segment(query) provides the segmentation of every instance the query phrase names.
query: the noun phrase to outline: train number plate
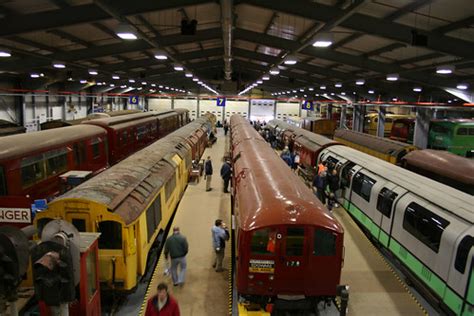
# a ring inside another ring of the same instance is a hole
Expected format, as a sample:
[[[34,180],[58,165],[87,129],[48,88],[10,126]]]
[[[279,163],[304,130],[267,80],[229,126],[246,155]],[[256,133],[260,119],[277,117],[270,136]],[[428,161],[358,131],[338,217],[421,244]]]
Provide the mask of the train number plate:
[[[249,272],[256,273],[274,273],[274,269],[275,263],[273,260],[261,260],[251,259],[249,263]]]

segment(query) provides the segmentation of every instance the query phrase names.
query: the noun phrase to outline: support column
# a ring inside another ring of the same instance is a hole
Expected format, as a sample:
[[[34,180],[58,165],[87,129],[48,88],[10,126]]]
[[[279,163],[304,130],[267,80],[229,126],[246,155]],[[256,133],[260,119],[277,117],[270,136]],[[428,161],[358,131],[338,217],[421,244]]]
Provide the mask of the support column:
[[[62,120],[65,121],[66,121],[66,110],[67,112],[66,105],[66,98],[58,97],[58,102],[62,102]]]
[[[33,122],[37,121],[36,120],[36,112],[35,97],[34,93],[32,93],[31,98],[32,114]]]
[[[148,113],[149,109],[149,98],[145,96],[144,99],[144,107],[145,111],[147,111]]]
[[[174,109],[174,104],[175,98],[173,97],[171,97],[171,109]]]
[[[251,120],[251,100],[249,97],[248,102],[248,119]]]
[[[327,107],[327,111],[326,116],[327,119],[331,119],[332,118],[333,104],[329,103]]]
[[[359,105],[353,105],[353,119],[352,130],[355,131],[359,131],[359,112],[360,108]]]
[[[26,99],[24,95],[22,96],[21,97],[21,115],[20,117],[21,121],[21,125],[24,126],[25,126],[26,122]]]
[[[299,116],[301,119],[302,115],[302,107],[300,103],[299,110]]]
[[[421,108],[417,108],[416,115],[415,123],[414,140],[414,146],[422,149],[426,149],[428,144],[429,129],[430,121],[433,115],[433,111],[431,109]]]
[[[346,127],[346,122],[347,108],[347,104],[343,104],[341,108],[340,118],[340,122],[339,127],[340,128],[342,129]]]
[[[197,99],[197,103],[196,114],[196,118],[199,118],[201,116],[200,113],[200,99],[198,95]]]
[[[49,94],[47,94],[45,95],[46,111],[46,121],[47,121],[52,118],[50,114],[50,107],[49,98]]]
[[[386,111],[386,107],[379,107],[378,115],[377,130],[377,131],[376,135],[383,138],[385,135],[385,125]]]
[[[273,114],[275,120],[277,117],[277,109],[278,103],[276,99],[274,102],[274,109]],[[301,108],[300,106],[299,115],[301,118]]]

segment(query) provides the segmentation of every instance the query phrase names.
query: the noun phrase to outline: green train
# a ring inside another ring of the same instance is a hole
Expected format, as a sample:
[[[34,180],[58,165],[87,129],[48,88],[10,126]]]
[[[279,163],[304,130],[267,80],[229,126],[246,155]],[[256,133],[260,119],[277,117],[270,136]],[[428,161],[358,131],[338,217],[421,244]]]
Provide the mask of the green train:
[[[442,120],[433,120],[430,127],[428,144],[428,148],[435,149],[445,150],[464,157],[474,158],[474,119],[446,119]]]

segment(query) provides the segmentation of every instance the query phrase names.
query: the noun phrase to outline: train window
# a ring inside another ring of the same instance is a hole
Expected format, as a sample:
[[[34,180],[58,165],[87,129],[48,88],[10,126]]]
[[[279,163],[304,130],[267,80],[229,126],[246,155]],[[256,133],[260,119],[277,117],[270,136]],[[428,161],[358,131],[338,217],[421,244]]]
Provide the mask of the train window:
[[[0,166],[0,196],[8,195],[7,194],[7,185],[6,187],[7,182],[6,181],[3,167]]]
[[[137,140],[141,140],[142,139],[146,136],[147,132],[147,127],[145,126],[141,126],[137,128]]]
[[[166,184],[165,189],[166,199],[169,200],[176,186],[176,177],[174,173],[171,178],[170,178]]]
[[[334,256],[336,253],[336,235],[326,230],[320,229],[316,229],[314,236],[314,242],[313,255],[318,256]]]
[[[92,147],[93,159],[95,159],[99,157],[100,155],[100,147],[99,149],[100,138],[95,138],[91,143]]]
[[[72,223],[79,232],[86,232],[86,223],[85,219],[72,219]]]
[[[43,156],[39,155],[30,159],[28,158],[23,160],[21,164],[21,170],[22,186],[23,188],[28,187],[43,179],[45,175]]]
[[[457,133],[457,135],[468,135],[468,128],[458,128]]]
[[[432,131],[437,133],[448,134],[450,133],[450,129],[444,126],[436,124],[433,124],[431,128]]]
[[[251,242],[251,254],[264,255],[270,255],[275,253],[276,247],[276,236],[277,232],[273,229],[266,228],[264,229],[260,229],[253,232]]]
[[[304,238],[304,228],[297,227],[293,228],[293,227],[287,229],[286,243],[286,255],[289,256],[302,256],[303,254]]]
[[[122,145],[126,145],[128,141],[128,133],[127,131],[123,131],[121,134],[121,143]]]
[[[47,176],[55,175],[67,170],[67,153],[62,151],[60,151],[53,153],[51,152],[47,154],[47,161],[46,165],[47,169]]]
[[[469,128],[468,132],[470,136],[471,134],[471,136],[474,135],[474,128]]]
[[[161,196],[159,195],[154,202],[150,206],[147,210],[146,217],[147,215],[147,226],[148,240],[150,243],[150,240],[161,220]]]
[[[345,188],[350,186],[351,177],[352,175],[351,170],[355,165],[355,163],[351,162],[347,163],[342,170],[341,175],[341,184],[342,188]]]
[[[391,212],[394,200],[395,200],[398,195],[394,192],[384,187],[378,195],[377,204],[376,208],[379,211],[384,215],[389,218],[391,217]]]
[[[329,156],[326,160],[328,166],[334,165],[333,166],[335,167],[339,161],[339,160],[331,156]]]
[[[122,225],[115,221],[103,221],[98,223],[99,227],[98,230],[101,234],[99,238],[99,249],[122,249]]]
[[[437,253],[439,249],[441,237],[444,230],[449,224],[449,222],[443,218],[423,207],[412,201],[405,210],[403,225],[404,229],[431,249]]]
[[[369,177],[361,173],[357,173],[354,177],[352,188],[352,190],[368,202],[370,202],[370,196],[371,190],[376,181]]]
[[[96,253],[95,251],[90,251],[87,256],[86,259],[87,284],[87,292],[89,301],[96,291],[96,268],[97,264]]]
[[[455,262],[455,266],[456,270],[463,274],[464,274],[466,266],[469,253],[471,249],[474,245],[474,238],[471,236],[465,236],[461,241],[458,247]]]
[[[86,161],[86,155],[85,146],[84,142],[78,142],[80,143],[75,143],[73,148],[76,165],[80,165]]]

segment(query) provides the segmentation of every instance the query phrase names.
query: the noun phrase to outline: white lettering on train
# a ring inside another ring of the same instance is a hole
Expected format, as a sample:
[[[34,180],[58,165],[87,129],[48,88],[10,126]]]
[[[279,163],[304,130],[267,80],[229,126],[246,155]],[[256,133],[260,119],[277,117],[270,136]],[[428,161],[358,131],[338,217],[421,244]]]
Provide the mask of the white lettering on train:
[[[31,223],[31,213],[30,209],[24,208],[0,208],[0,223]]]

